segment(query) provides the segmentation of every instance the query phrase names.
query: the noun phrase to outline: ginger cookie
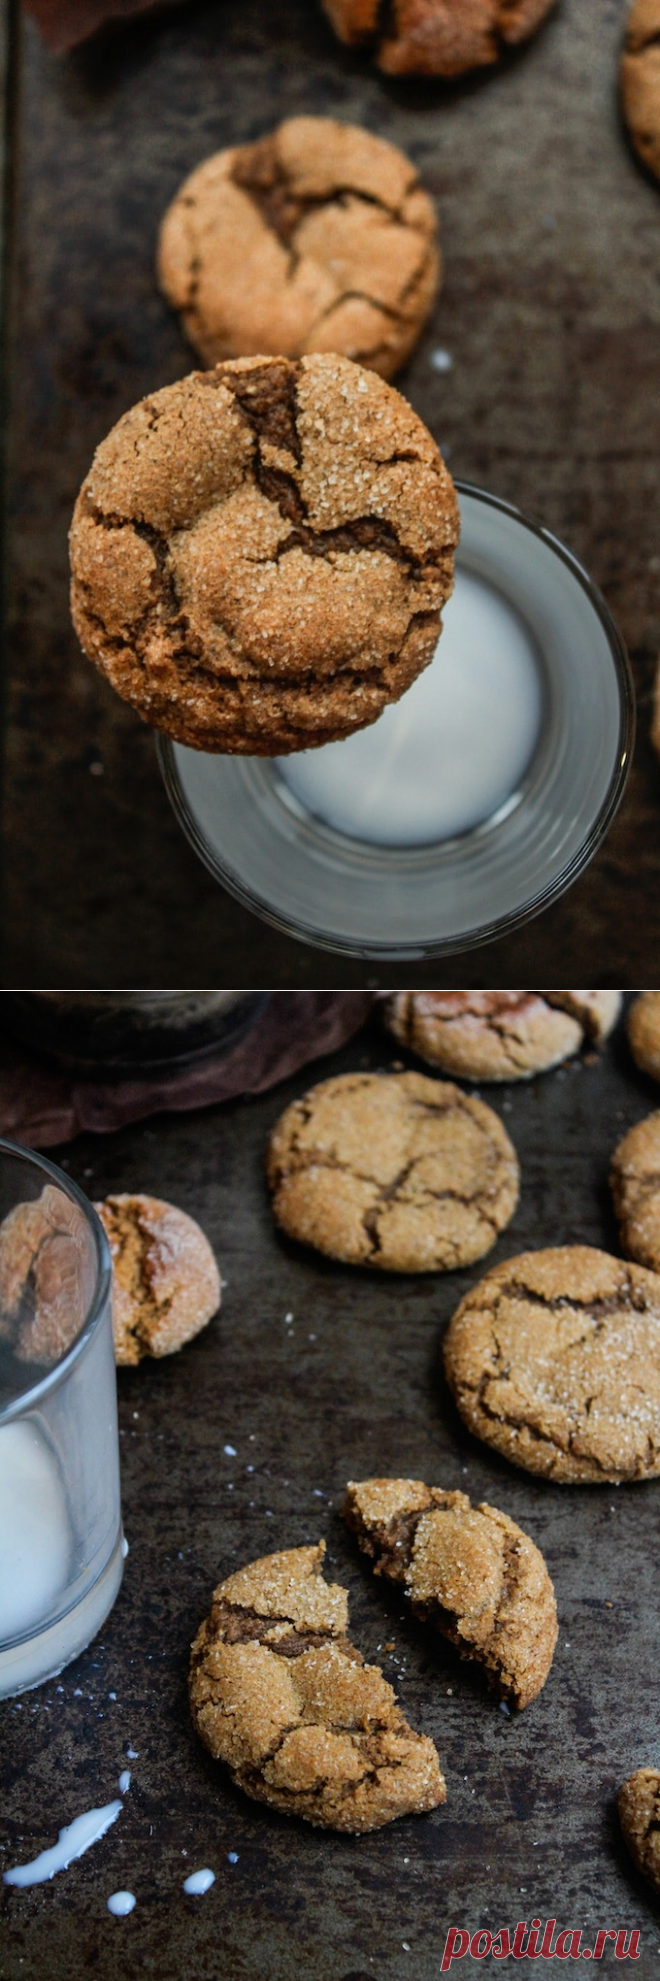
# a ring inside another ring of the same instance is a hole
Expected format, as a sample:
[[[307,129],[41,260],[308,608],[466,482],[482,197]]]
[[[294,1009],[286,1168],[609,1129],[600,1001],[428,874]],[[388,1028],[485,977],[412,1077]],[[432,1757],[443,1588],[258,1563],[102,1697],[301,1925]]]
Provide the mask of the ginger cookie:
[[[217,1261],[203,1232],[191,1217],[168,1202],[144,1195],[121,1194],[110,1196],[95,1206],[109,1241],[113,1267],[113,1324],[116,1362],[121,1365],[136,1365],[146,1354],[157,1358],[177,1351],[202,1330],[220,1306],[221,1290]]]
[[[651,1768],[640,1768],[623,1784],[618,1797],[618,1809],[622,1832],[636,1868],[660,1891],[660,1770]]]
[[[299,360],[245,358],[181,380],[134,406],[100,445],[76,505],[70,537],[73,621],[85,652],[146,721],[192,747],[207,751],[273,755],[326,743],[367,725],[401,695],[433,657],[440,629],[440,610],[451,593],[459,516],[454,489],[433,439],[401,396],[374,374],[339,356],[314,355]]]
[[[338,352],[389,378],[405,363],[431,310],[439,284],[440,268],[435,211],[410,160],[389,142],[356,126],[321,117],[302,116],[289,119],[254,143],[222,151],[205,160],[184,182],[161,223],[158,259],[159,280],[166,297],[181,314],[184,330],[205,364],[211,366],[226,358],[269,354],[297,358],[313,352]]]
[[[342,41],[371,53],[382,71],[392,75],[407,74],[454,77],[474,69],[495,64],[509,50],[530,38],[550,11],[555,0],[391,0],[384,14],[381,0],[322,0],[326,13]]]
[[[221,1582],[214,1592],[211,1610],[193,1642],[189,1682],[191,1713],[196,1730],[213,1755],[227,1765],[235,1783],[256,1800],[320,1826],[351,1832],[368,1832],[402,1815],[430,1810],[445,1800],[446,1790],[433,1742],[411,1730],[379,1668],[366,1664],[347,1638],[348,1598],[341,1586],[326,1584],[322,1574],[324,1543],[263,1557]]]
[[[600,1045],[614,1026],[622,1005],[619,992],[456,991],[452,992],[405,992],[392,995],[385,1007],[385,1023],[398,1040],[429,1063],[454,1076],[468,1080],[491,1081],[526,1079],[557,1065],[580,1050],[586,1041]]]
[[[630,1007],[627,1020],[627,1031],[630,1047],[637,1066],[655,1080],[660,1082],[660,992],[643,992]]]
[[[268,1174],[276,1219],[288,1235],[344,1262],[400,1272],[456,1269],[484,1256],[512,1217],[519,1195],[519,1171],[516,1153],[497,1115],[489,1107],[448,1084],[411,1072],[397,1075],[351,1073],[320,1083],[287,1109],[274,1128],[268,1151]]]
[[[623,1251],[630,1258],[660,1274],[660,1112],[656,1112],[634,1126],[619,1144],[612,1158],[610,1181]]]
[[[71,1347],[86,1319],[95,1286],[95,1264],[84,1213],[64,1192],[49,1182],[37,1199],[16,1205],[0,1224],[0,1338],[9,1342],[18,1360],[52,1365]]]
[[[632,144],[644,164],[656,177],[660,178],[660,0],[635,0],[627,19],[624,44],[620,67],[620,76],[623,113]]]
[[[376,1478],[348,1485],[343,1514],[347,1525],[357,1536],[361,1550],[373,1560],[376,1573],[400,1585],[415,1615],[432,1626],[457,1647],[461,1657],[479,1664],[498,1697],[521,1709],[539,1693],[548,1675],[557,1638],[557,1615],[552,1582],[539,1549],[509,1517],[484,1503],[473,1509],[467,1494],[427,1487],[422,1481]]]
[[[522,1254],[494,1269],[463,1299],[446,1332],[444,1354],[446,1376],[465,1424],[476,1436],[524,1469],[562,1483],[640,1481],[660,1474],[660,1276],[593,1248],[575,1245]]]

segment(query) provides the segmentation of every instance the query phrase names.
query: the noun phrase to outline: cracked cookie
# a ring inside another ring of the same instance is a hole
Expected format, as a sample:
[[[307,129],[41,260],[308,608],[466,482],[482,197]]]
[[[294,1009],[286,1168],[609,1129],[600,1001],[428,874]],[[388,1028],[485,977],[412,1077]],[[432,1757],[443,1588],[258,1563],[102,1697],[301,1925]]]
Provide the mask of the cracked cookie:
[[[557,1618],[553,1587],[541,1552],[518,1525],[485,1502],[474,1509],[465,1493],[427,1487],[422,1481],[384,1478],[349,1483],[342,1515],[365,1553],[374,1561],[375,1572],[400,1585],[415,1615],[450,1641],[465,1659],[479,1663],[496,1694],[520,1710],[538,1694],[548,1675],[557,1638]]]
[[[561,992],[456,991],[452,992],[403,992],[390,997],[385,1008],[385,1022],[398,1041],[430,1063],[459,1078],[490,1081],[524,1079],[554,1067],[578,1051],[586,1040],[599,1046],[613,1028],[621,1008],[621,994],[609,991]]]
[[[7,1340],[18,1360],[53,1365],[71,1346],[84,1323],[93,1294],[96,1277],[96,1262],[84,1212],[61,1190],[49,1182],[37,1199],[16,1205],[0,1224],[0,1339]]]
[[[519,1194],[519,1171],[516,1153],[497,1115],[489,1107],[448,1084],[411,1072],[399,1074],[346,1074],[319,1084],[287,1109],[274,1128],[268,1151],[268,1174],[276,1219],[288,1235],[344,1262],[403,1272],[456,1269],[484,1256],[513,1215]]]
[[[652,1768],[640,1768],[623,1784],[618,1797],[618,1810],[622,1833],[636,1868],[660,1891],[660,1771]]]
[[[524,1469],[561,1482],[640,1481],[660,1474],[660,1276],[593,1248],[575,1245],[522,1254],[494,1269],[462,1301],[448,1327],[444,1348],[445,1374],[464,1422],[476,1436]]]
[[[373,722],[388,702],[396,701],[434,656],[442,607],[451,593],[459,521],[454,487],[430,434],[399,394],[374,374],[338,356],[314,355],[300,360],[242,359],[169,385],[131,409],[100,445],[76,504],[70,537],[73,623],[86,654],[144,719],[184,743],[208,751],[273,755],[324,744]]]
[[[630,1008],[627,1020],[627,1031],[630,1047],[637,1066],[655,1080],[660,1082],[660,992],[645,992],[638,997]]]
[[[159,1357],[175,1352],[198,1334],[219,1308],[221,1295],[220,1277],[213,1252],[199,1225],[187,1214],[167,1202],[144,1195],[114,1194],[95,1206],[108,1237],[113,1265],[113,1325],[116,1363],[135,1366],[146,1354]]]
[[[660,0],[635,0],[627,19],[623,51],[620,66],[620,76],[623,113],[632,144],[644,164],[656,177],[660,178]]]
[[[384,8],[382,0],[321,0],[336,33],[344,42],[370,52],[384,73],[455,77],[475,68],[493,65],[510,49],[530,38],[550,11],[555,0],[389,0]]]
[[[430,312],[439,284],[440,268],[435,211],[410,160],[389,142],[355,126],[320,117],[302,116],[288,120],[252,144],[224,150],[205,160],[185,181],[162,220],[157,271],[164,294],[181,315],[186,334],[206,364],[253,354],[298,357],[314,352],[338,352],[390,378],[407,359]]]
[[[623,1252],[638,1263],[660,1273],[660,1112],[656,1112],[634,1126],[617,1146],[612,1159],[610,1181]]]
[[[322,1574],[324,1543],[261,1558],[218,1584],[211,1609],[192,1646],[189,1687],[194,1727],[214,1757],[226,1763],[233,1779],[250,1797],[319,1826],[352,1832],[368,1832],[402,1815],[430,1810],[445,1800],[446,1790],[433,1742],[411,1730],[379,1669],[365,1664],[347,1638],[348,1598],[341,1586],[326,1584]]]

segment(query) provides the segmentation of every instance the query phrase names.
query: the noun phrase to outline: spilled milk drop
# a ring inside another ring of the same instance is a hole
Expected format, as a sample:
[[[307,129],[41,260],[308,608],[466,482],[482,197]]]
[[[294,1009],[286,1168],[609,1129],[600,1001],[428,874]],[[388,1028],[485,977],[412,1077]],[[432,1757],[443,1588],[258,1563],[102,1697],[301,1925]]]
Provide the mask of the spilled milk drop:
[[[134,1895],[127,1891],[118,1891],[110,1896],[106,1902],[108,1911],[115,1916],[125,1916],[134,1909],[136,1902]]]
[[[190,1895],[200,1895],[205,1893],[215,1881],[215,1875],[212,1870],[205,1868],[189,1875],[183,1883],[183,1891]]]
[[[84,1812],[69,1825],[60,1831],[57,1844],[46,1850],[29,1863],[13,1867],[4,1873],[4,1883],[24,1888],[48,1880],[61,1870],[66,1868],[104,1835],[119,1814],[122,1807],[121,1800],[116,1800],[103,1807]]]

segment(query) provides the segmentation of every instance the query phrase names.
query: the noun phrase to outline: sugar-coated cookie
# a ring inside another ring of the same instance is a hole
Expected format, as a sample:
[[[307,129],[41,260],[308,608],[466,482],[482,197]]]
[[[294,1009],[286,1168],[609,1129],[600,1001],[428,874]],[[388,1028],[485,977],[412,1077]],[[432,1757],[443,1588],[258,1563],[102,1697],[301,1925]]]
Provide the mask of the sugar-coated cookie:
[[[656,1080],[660,1082],[660,992],[651,991],[640,994],[629,1009],[627,1020],[627,1033],[632,1054],[638,1067]]]
[[[416,1616],[431,1625],[460,1650],[461,1657],[478,1662],[499,1697],[521,1709],[541,1690],[548,1675],[557,1638],[557,1618],[553,1587],[541,1551],[509,1517],[484,1502],[474,1509],[465,1493],[432,1488],[417,1480],[375,1478],[348,1484],[343,1518],[357,1536],[361,1549],[374,1561],[375,1571],[400,1585]]]
[[[18,1360],[52,1366],[73,1343],[85,1321],[94,1291],[95,1273],[91,1243],[84,1212],[57,1186],[48,1182],[37,1199],[15,1205],[0,1225],[0,1338],[9,1341]]]
[[[188,337],[206,365],[234,357],[269,354],[296,358],[312,352],[338,352],[390,378],[408,357],[433,304],[440,272],[435,211],[410,160],[386,140],[358,127],[322,117],[302,116],[289,119],[256,142],[218,152],[198,166],[184,182],[162,220],[158,261],[161,288],[180,314]]]
[[[660,1891],[660,1770],[652,1768],[640,1768],[623,1784],[618,1797],[618,1811],[623,1835],[636,1867]]]
[[[211,1610],[192,1645],[189,1686],[192,1717],[198,1733],[213,1755],[228,1766],[234,1781],[252,1798],[322,1827],[352,1832],[368,1832],[402,1815],[430,1810],[445,1800],[446,1790],[433,1741],[412,1731],[379,1669],[366,1664],[347,1638],[348,1598],[341,1586],[327,1584],[322,1575],[324,1543],[262,1557],[229,1577],[215,1589]]]
[[[555,0],[392,0],[384,12],[381,0],[322,0],[326,13],[342,41],[371,51],[380,68],[388,74],[411,74],[452,77],[473,69],[494,64],[509,50],[530,37],[551,9]]]
[[[612,1029],[621,1011],[621,993],[609,991],[532,992],[528,991],[398,992],[387,1001],[384,1020],[396,1038],[426,1061],[459,1078],[478,1081],[526,1079],[555,1066],[577,1052],[586,1041],[600,1045]]]
[[[622,1249],[627,1256],[660,1274],[660,1112],[655,1112],[634,1126],[617,1146],[612,1159],[610,1177],[615,1210],[619,1225]]]
[[[489,1250],[514,1213],[519,1191],[519,1170],[515,1151],[496,1113],[450,1084],[411,1072],[399,1074],[347,1074],[321,1083],[288,1108],[273,1130],[268,1153],[268,1175],[276,1218],[287,1234],[345,1262],[401,1272],[454,1269],[476,1260]]]
[[[431,435],[394,387],[346,358],[318,354],[295,361],[274,358],[237,360],[169,385],[131,409],[100,445],[76,505],[70,537],[73,621],[85,652],[145,720],[186,744],[208,751],[271,755],[322,744],[367,725],[401,695],[433,657],[440,629],[440,611],[452,591],[458,512],[453,484]]]
[[[627,1264],[595,1248],[575,1245],[528,1253],[508,1260],[480,1281],[462,1301],[447,1329],[444,1348],[446,1375],[465,1423],[474,1434],[522,1468],[560,1482],[640,1481],[660,1474],[660,1276],[641,1267]]]
[[[108,1237],[113,1265],[113,1323],[116,1361],[120,1364],[135,1365],[146,1355],[158,1357],[175,1352],[202,1330],[220,1306],[221,1288],[217,1263],[208,1241],[196,1221],[172,1204],[146,1195],[120,1194],[109,1196],[95,1206]]]
[[[643,162],[654,175],[660,178],[660,0],[635,0],[627,19],[620,73],[623,112],[633,146]]]

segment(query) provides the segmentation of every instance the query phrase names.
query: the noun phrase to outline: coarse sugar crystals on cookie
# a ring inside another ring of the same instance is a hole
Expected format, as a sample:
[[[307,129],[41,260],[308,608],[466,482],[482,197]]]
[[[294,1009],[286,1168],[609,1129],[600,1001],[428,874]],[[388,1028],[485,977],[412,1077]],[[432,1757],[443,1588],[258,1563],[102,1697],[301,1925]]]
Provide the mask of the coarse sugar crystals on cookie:
[[[115,1359],[121,1365],[135,1365],[146,1355],[158,1357],[176,1352],[205,1327],[220,1306],[221,1286],[217,1264],[209,1242],[196,1221],[171,1203],[142,1194],[113,1194],[95,1206],[109,1241],[113,1269],[112,1306]]]
[[[403,1815],[431,1810],[445,1801],[446,1791],[434,1743],[410,1728],[379,1668],[367,1665],[347,1637],[349,1599],[341,1586],[327,1584],[322,1576],[323,1542],[260,1558],[222,1581],[214,1592],[211,1610],[192,1645],[189,1684],[191,1712],[195,1728],[213,1756],[226,1764],[236,1784],[256,1800],[322,1827],[357,1833],[368,1832]]]
[[[660,1475],[660,1276],[635,1264],[628,1264],[595,1248],[571,1245],[522,1254],[493,1269],[464,1298],[449,1324],[444,1343],[445,1372],[463,1421],[476,1436],[524,1469],[561,1483],[637,1482]]]
[[[433,657],[441,626],[441,610],[452,590],[459,515],[453,484],[431,435],[403,398],[374,373],[338,356],[314,355],[295,361],[269,357],[237,360],[169,385],[131,409],[100,445],[76,503],[70,538],[73,621],[86,654],[144,719],[181,742],[206,751],[276,755],[333,741],[373,722],[387,703],[396,701]]]
[[[380,68],[388,74],[414,74],[453,77],[475,68],[494,65],[508,50],[529,39],[551,9],[556,0],[391,0],[384,12],[381,0],[322,0],[326,13],[342,41],[371,51]]]
[[[319,1084],[286,1110],[271,1135],[267,1164],[275,1217],[287,1234],[347,1263],[400,1272],[443,1271],[463,1266],[487,1253],[514,1213],[519,1193],[519,1168],[514,1148],[494,1110],[450,1084],[411,1072],[398,1074],[346,1074]]]
[[[557,1615],[552,1583],[540,1550],[514,1521],[485,1502],[474,1508],[465,1492],[429,1488],[419,1480],[373,1478],[348,1484],[343,1512],[347,1526],[356,1534],[361,1550],[374,1561],[375,1572],[400,1586],[415,1615],[432,1626],[457,1648],[461,1657],[481,1665],[488,1683],[501,1699],[521,1710],[539,1693],[548,1675],[557,1638]]]
[[[205,363],[259,354],[300,357],[311,352],[338,352],[390,378],[409,356],[432,306],[441,275],[435,210],[410,159],[383,138],[328,117],[301,116],[288,119],[253,143],[223,150],[204,160],[184,181],[162,220],[158,254],[159,279],[166,297],[180,313],[185,332]]]
[[[490,1081],[528,1079],[559,1064],[580,1050],[586,1042],[601,1046],[619,1017],[622,1001],[620,993],[609,991],[476,991],[432,992],[399,992],[386,1001],[385,1022],[397,1040],[426,1061],[459,1078]]]

